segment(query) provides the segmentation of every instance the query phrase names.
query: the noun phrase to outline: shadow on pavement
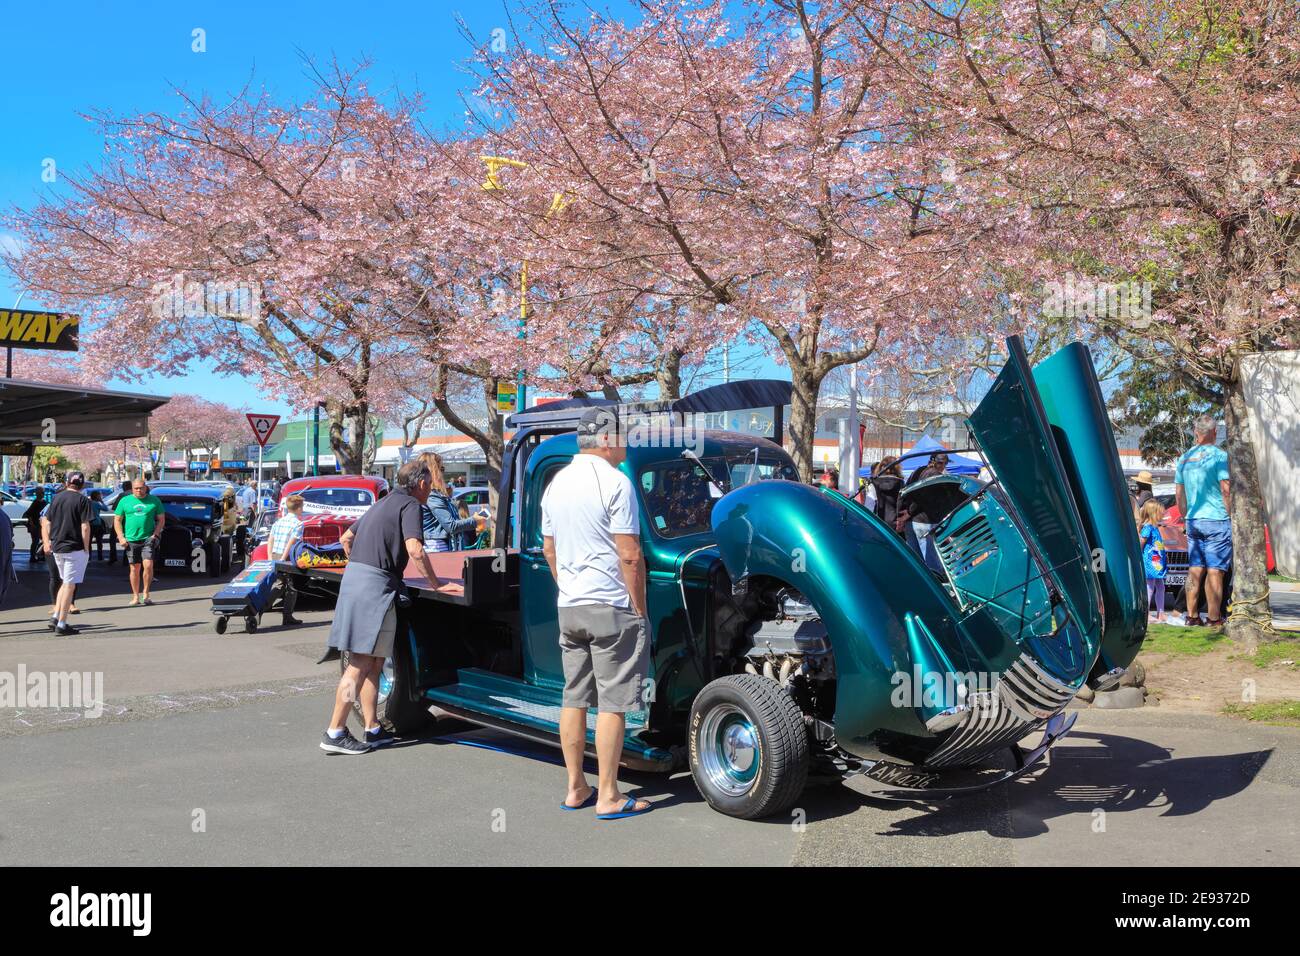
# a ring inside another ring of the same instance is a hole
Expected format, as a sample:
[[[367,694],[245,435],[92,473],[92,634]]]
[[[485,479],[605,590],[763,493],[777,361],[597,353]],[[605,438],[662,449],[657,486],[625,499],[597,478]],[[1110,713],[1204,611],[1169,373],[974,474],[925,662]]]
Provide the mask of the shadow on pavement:
[[[432,731],[420,737],[398,741],[393,748],[425,745],[470,747],[553,765],[557,768],[557,790],[563,790],[563,759],[559,749],[529,739],[459,721],[443,718]],[[704,802],[689,772],[683,769],[669,774],[642,772],[622,769],[619,776],[622,787],[630,796],[651,801],[658,808],[681,804]],[[851,813],[861,805],[863,798],[838,785],[839,781],[811,780],[799,805],[812,820]],[[789,815],[776,816],[747,822],[772,824],[790,828]],[[585,761],[585,769],[590,779],[594,780],[597,770],[595,759],[588,757]]]
[[[1070,742],[1091,741],[1101,746],[1078,747],[1061,744],[1052,755],[1052,764],[1041,773],[976,795],[933,803],[909,802],[902,807],[929,809],[925,814],[896,819],[880,835],[948,835],[973,832],[1020,839],[1047,833],[1047,821],[1073,814],[1090,814],[1098,808],[1113,813],[1164,807],[1163,816],[1179,816],[1197,813],[1217,801],[1231,797],[1246,789],[1269,759],[1271,749],[1215,756],[1173,757],[1171,751],[1143,740],[1100,733],[1076,732],[1069,737]],[[886,802],[854,795],[856,802],[888,807]],[[993,811],[1011,809],[1015,822],[1014,833],[1007,814]]]

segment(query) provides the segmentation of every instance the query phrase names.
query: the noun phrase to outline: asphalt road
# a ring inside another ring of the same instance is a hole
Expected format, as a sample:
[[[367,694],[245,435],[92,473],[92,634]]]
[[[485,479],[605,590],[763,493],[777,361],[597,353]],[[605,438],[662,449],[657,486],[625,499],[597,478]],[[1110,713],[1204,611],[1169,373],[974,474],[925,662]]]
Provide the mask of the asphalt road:
[[[43,708],[0,710],[0,864],[336,864],[350,860],[395,864],[848,864],[852,865],[1049,864],[1259,865],[1300,863],[1297,785],[1300,781],[1300,729],[1255,726],[1223,718],[1162,714],[1159,710],[1087,711],[1038,777],[933,807],[887,803],[862,796],[852,783],[810,788],[792,818],[744,823],[713,812],[699,798],[689,777],[625,774],[626,788],[656,805],[646,818],[610,823],[558,810],[563,778],[555,751],[463,725],[354,759],[324,756],[316,746],[329,706],[336,665],[315,665],[330,615],[327,606],[302,608],[307,627],[281,630],[269,616],[257,635],[214,634],[207,605],[214,579],[164,578],[152,608],[123,608],[120,569],[97,566],[81,595],[83,636],[57,639],[42,627],[44,574],[24,570],[19,606],[0,611],[0,670],[102,670],[107,704],[101,718]]]

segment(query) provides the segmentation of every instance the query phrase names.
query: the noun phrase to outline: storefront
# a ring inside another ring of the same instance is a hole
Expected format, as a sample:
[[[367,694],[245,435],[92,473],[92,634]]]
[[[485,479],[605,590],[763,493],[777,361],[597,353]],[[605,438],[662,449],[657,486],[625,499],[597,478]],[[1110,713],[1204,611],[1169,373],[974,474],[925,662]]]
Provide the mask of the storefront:
[[[466,486],[482,486],[488,484],[486,458],[480,446],[469,439],[458,442],[418,444],[408,450],[411,456],[430,451],[436,453],[441,457],[447,479]],[[393,482],[397,469],[401,466],[406,449],[398,445],[385,445],[380,448],[375,457],[375,472]]]

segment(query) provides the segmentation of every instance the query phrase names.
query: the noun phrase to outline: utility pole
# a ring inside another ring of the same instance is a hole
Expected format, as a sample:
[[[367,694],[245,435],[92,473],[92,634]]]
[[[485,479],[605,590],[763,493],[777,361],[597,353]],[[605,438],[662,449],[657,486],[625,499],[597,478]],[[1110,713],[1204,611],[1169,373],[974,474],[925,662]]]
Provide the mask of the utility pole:
[[[313,414],[312,455],[312,476],[319,476],[319,444],[320,422],[320,411],[321,403],[318,401],[314,407]]]
[[[849,383],[846,412],[845,416],[841,421],[840,452],[840,490],[850,498],[858,493],[858,472],[860,467],[857,377],[857,367],[856,363],[849,367]]]

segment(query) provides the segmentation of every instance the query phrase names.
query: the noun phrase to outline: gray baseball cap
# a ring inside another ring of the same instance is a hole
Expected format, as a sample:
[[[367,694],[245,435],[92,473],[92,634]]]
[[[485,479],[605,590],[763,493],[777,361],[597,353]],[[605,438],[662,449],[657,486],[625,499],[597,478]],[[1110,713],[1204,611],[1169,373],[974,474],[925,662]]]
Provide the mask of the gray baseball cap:
[[[616,408],[604,406],[594,406],[586,409],[581,416],[577,428],[578,435],[593,435],[619,427],[619,416]]]

